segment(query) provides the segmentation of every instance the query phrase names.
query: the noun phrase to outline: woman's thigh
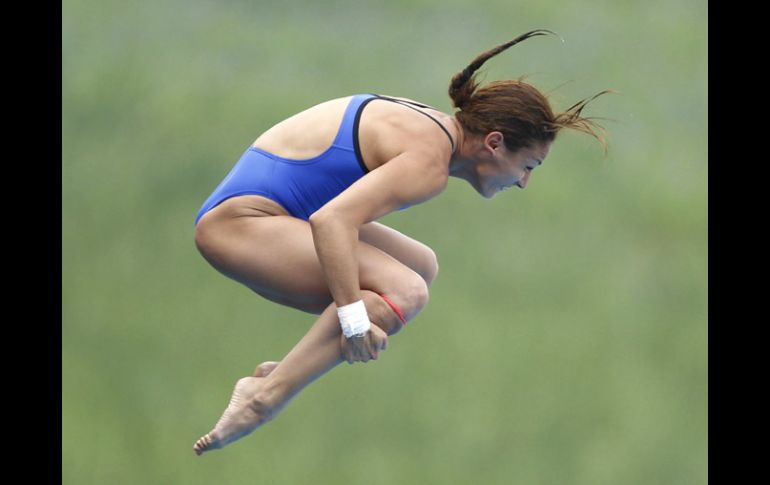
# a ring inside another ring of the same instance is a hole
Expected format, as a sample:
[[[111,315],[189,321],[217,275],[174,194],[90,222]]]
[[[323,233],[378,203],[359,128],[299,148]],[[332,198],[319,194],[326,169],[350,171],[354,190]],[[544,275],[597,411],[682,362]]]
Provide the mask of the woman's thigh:
[[[370,222],[360,227],[359,232],[360,240],[385,252],[423,277],[427,284],[431,285],[438,272],[438,264],[435,252],[427,245],[383,224],[376,222]]]
[[[316,253],[311,229],[308,222],[294,217],[279,215],[254,216],[244,212],[235,199],[220,205],[201,218],[196,229],[196,243],[202,255],[215,268],[226,276],[243,284],[271,301],[319,315],[333,300]],[[366,242],[359,240],[357,251],[359,266],[359,277],[361,288],[393,296],[396,300],[399,294],[409,293],[409,285],[416,285],[415,280],[422,280],[416,272],[386,252]]]

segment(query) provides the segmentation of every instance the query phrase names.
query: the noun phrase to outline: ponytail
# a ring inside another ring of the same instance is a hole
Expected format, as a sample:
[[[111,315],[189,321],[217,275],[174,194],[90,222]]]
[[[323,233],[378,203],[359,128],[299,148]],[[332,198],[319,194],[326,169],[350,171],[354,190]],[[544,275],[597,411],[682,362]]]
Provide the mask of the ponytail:
[[[474,73],[489,59],[518,43],[531,37],[550,34],[559,35],[549,30],[539,29],[525,33],[508,42],[493,48],[479,55],[464,69],[452,78],[449,89],[449,95],[452,100],[454,107],[461,109],[465,106],[472,96],[478,86],[475,80]]]
[[[606,155],[607,147],[603,127],[592,120],[598,118],[582,117],[582,111],[589,102],[602,95],[614,91],[606,90],[594,96],[580,101],[562,113],[553,113],[547,98],[535,87],[521,80],[495,81],[480,88],[475,78],[476,71],[489,59],[518,43],[531,37],[548,34],[559,35],[549,30],[539,29],[525,33],[508,42],[493,48],[479,55],[465,68],[451,79],[448,92],[454,107],[459,109],[454,116],[468,133],[482,134],[498,131],[503,134],[506,147],[513,152],[535,143],[552,142],[560,130],[566,128],[588,134],[596,138],[604,148]]]

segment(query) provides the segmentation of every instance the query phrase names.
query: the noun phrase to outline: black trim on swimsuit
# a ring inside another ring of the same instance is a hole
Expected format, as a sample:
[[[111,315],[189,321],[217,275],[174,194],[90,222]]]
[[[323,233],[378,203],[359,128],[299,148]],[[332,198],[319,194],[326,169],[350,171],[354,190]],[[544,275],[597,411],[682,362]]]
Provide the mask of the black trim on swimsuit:
[[[419,110],[413,106],[418,106],[423,108],[434,109],[435,111],[435,108],[420,103],[404,100],[393,98],[386,96],[380,95],[376,95],[378,99],[388,100],[409,108],[413,109],[413,110],[426,116],[432,120],[445,132],[449,139],[452,149],[453,154],[455,150],[455,143],[452,137],[449,132],[444,125],[435,118],[429,114]]]
[[[364,106],[374,99],[378,99],[377,97],[373,97],[365,100],[360,104],[357,110],[354,121],[353,128],[353,142],[356,158],[358,162],[364,173],[368,173],[370,171],[363,162],[363,159],[360,147],[359,140],[359,126],[360,120]]]
[[[363,158],[359,142],[359,124],[363,109],[369,102],[378,99],[394,102],[401,105],[412,109],[426,116],[432,120],[445,132],[449,139],[452,149],[453,154],[455,150],[455,143],[449,131],[435,118],[429,114],[417,109],[412,105],[435,110],[433,107],[419,103],[389,97],[381,95],[373,94],[375,97],[367,99],[361,103],[357,110],[354,121],[353,130],[353,141],[356,158],[364,173],[368,173],[369,170],[363,162]]]

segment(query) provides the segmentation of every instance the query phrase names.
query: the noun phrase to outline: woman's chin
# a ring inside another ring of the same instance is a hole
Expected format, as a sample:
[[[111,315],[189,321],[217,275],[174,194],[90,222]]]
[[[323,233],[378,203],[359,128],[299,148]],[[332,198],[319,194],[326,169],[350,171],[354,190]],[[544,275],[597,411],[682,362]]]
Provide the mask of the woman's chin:
[[[473,188],[484,198],[489,199],[493,198],[499,190],[495,187],[483,186],[475,184],[472,184]]]

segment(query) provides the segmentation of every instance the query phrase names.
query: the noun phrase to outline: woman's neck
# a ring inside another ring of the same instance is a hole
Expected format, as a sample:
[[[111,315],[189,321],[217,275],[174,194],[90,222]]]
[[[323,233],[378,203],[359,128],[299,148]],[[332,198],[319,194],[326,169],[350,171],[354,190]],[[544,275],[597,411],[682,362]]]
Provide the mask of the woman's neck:
[[[467,180],[467,176],[470,172],[470,169],[474,162],[470,155],[472,142],[468,139],[465,132],[456,117],[452,117],[451,121],[455,129],[456,137],[456,148],[449,162],[449,175],[459,178]]]

